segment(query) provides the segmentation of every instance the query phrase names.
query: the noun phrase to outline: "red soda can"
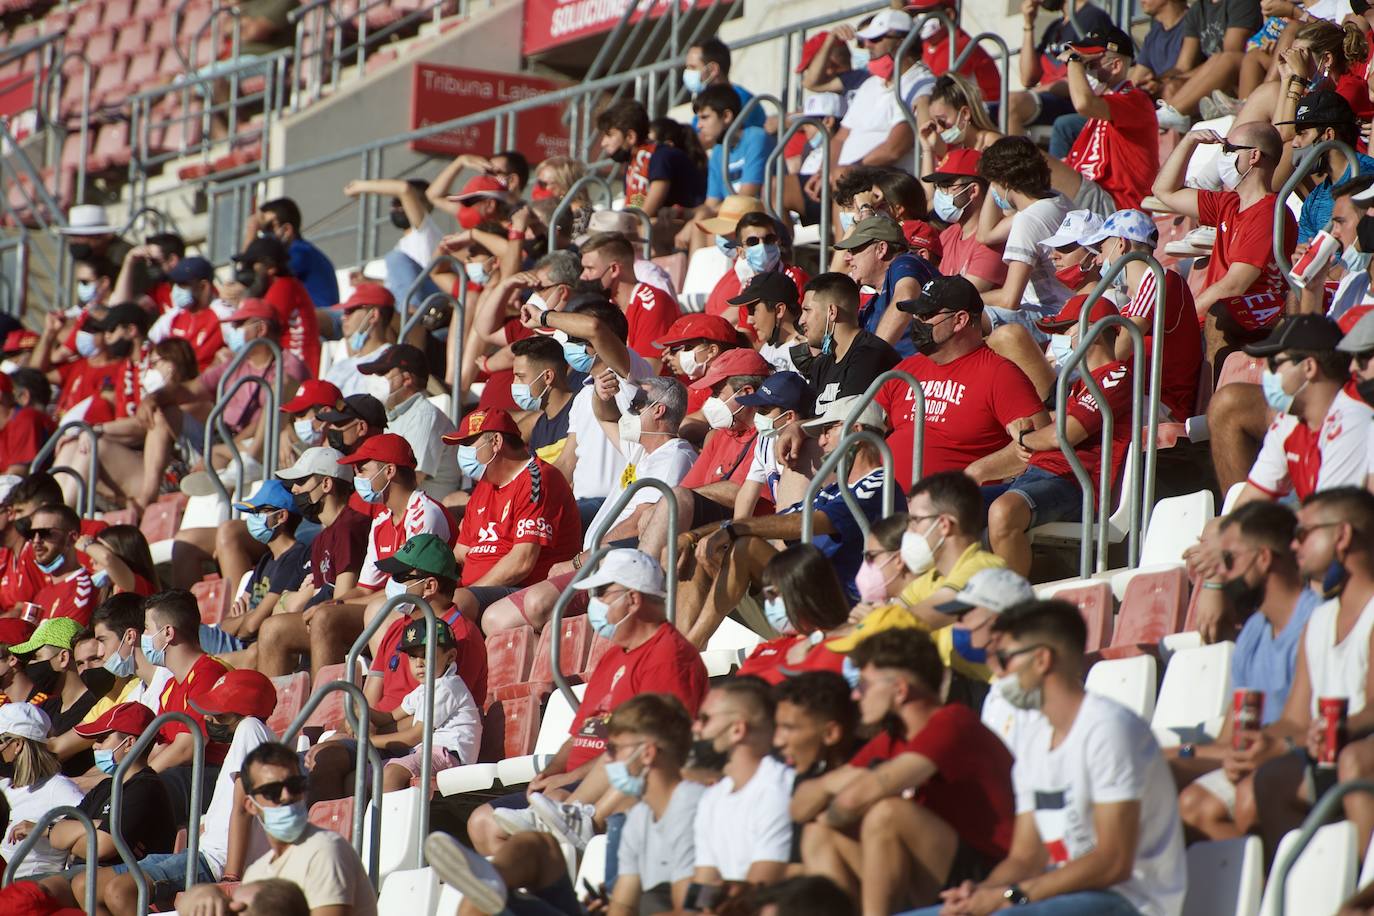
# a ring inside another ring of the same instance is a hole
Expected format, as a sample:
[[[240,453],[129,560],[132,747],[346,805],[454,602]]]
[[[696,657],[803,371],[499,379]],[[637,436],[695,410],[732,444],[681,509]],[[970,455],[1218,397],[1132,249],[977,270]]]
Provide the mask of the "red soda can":
[[[42,606],[38,604],[30,602],[23,602],[20,608],[20,618],[29,623],[37,624],[43,615],[44,610]]]
[[[1348,699],[1343,697],[1326,697],[1318,699],[1318,712],[1323,728],[1323,737],[1320,756],[1316,764],[1322,767],[1336,767],[1337,757],[1345,742],[1346,736],[1346,721],[1348,709]]]
[[[1233,695],[1232,740],[1234,749],[1239,750],[1245,748],[1249,735],[1261,729],[1264,692],[1257,690],[1236,689]]]

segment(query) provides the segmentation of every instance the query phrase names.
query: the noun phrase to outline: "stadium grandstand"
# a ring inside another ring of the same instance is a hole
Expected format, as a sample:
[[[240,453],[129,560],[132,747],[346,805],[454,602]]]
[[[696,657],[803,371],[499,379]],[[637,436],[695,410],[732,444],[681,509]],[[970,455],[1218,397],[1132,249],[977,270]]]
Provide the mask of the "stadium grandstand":
[[[1350,916],[1374,911],[1374,165],[1374,10],[1356,0],[1020,0],[870,0],[841,8],[814,0],[0,0],[0,914],[305,916],[980,915],[1014,907],[1040,916]]]

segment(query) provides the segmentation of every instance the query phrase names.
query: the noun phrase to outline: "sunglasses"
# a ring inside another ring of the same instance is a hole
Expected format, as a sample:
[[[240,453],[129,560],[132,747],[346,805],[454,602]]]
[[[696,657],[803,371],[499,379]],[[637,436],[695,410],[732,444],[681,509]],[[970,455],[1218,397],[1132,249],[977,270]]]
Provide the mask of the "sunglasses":
[[[1010,661],[1019,656],[1040,649],[1048,647],[1043,644],[1035,644],[1010,651],[1004,649],[1000,649],[993,653],[999,664],[1003,669],[1007,668]]]
[[[275,804],[280,804],[284,794],[292,797],[299,796],[305,792],[309,784],[309,777],[305,774],[298,774],[281,781],[268,783],[252,788],[249,794],[255,796],[259,796]]]
[[[761,237],[753,237],[742,241],[743,247],[754,247],[760,244],[774,245],[778,243],[779,239],[776,234],[770,233]]]
[[[1334,527],[1343,523],[1341,522],[1327,522],[1325,523],[1319,523],[1308,526],[1299,525],[1294,530],[1294,541],[1299,544],[1304,543],[1308,536],[1319,529]]]
[[[1290,356],[1280,355],[1275,356],[1271,356],[1267,358],[1267,366],[1271,372],[1277,372],[1282,365],[1289,363],[1295,363],[1301,361]]]
[[[1228,142],[1222,142],[1222,148],[1224,153],[1228,154],[1244,150],[1252,150],[1258,148],[1253,146],[1233,144]]]
[[[49,541],[55,541],[59,540],[68,533],[65,529],[57,528],[39,528],[35,527],[30,530],[29,539]]]

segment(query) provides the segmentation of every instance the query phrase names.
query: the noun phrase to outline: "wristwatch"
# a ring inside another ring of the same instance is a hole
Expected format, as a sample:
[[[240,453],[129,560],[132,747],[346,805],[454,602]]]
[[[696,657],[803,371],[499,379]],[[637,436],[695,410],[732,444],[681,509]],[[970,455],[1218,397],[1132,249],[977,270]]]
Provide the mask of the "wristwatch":
[[[1004,899],[1014,906],[1028,905],[1031,901],[1027,894],[1017,885],[1013,884],[1007,888],[1003,895]]]
[[[1022,448],[1027,448],[1024,444],[1024,439],[1028,433],[1034,431],[1028,428],[1024,428],[1018,433],[1017,440],[1017,444]]]

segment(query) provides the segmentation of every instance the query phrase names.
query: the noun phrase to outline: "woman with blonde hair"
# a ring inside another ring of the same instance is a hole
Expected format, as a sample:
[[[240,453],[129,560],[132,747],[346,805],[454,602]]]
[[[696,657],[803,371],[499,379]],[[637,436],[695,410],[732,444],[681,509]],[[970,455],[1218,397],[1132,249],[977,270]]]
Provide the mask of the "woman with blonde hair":
[[[981,151],[1003,136],[987,113],[986,102],[976,83],[957,73],[948,73],[937,78],[928,103],[929,119],[920,126],[923,171],[932,171],[951,149],[960,148]]]
[[[532,199],[554,198],[561,199],[567,195],[575,183],[587,174],[585,163],[567,156],[554,156],[544,160],[536,167],[534,184],[531,193]],[[589,198],[584,190],[579,190],[572,205],[575,208],[580,208],[588,203]]]
[[[84,795],[73,781],[60,773],[61,764],[58,758],[47,746],[51,723],[45,712],[31,703],[11,701],[0,708],[0,787],[10,808],[10,823],[0,844],[0,858],[12,862],[14,853],[28,832],[21,825],[35,823],[49,810],[62,806],[78,806]],[[19,865],[14,877],[48,874],[62,870],[66,863],[66,853],[52,846],[44,835]]]
[[[1275,77],[1263,83],[1247,97],[1236,116],[1235,124],[1267,120],[1275,125],[1286,142],[1294,136],[1293,121],[1297,105],[1302,96],[1317,88],[1332,89],[1347,100],[1358,121],[1368,121],[1374,114],[1369,78],[1356,73],[1358,65],[1368,59],[1370,52],[1369,40],[1359,26],[1348,20],[1341,26],[1322,19],[1302,25],[1297,31],[1290,47],[1280,53],[1273,72]]]

